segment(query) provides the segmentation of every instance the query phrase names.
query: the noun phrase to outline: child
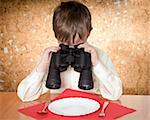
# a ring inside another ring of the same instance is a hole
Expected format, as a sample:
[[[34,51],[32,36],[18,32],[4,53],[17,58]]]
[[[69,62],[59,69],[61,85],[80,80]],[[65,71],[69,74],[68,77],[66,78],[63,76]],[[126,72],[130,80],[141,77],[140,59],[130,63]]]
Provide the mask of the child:
[[[77,48],[84,48],[85,51],[90,53],[91,54],[92,68],[94,84],[94,89],[90,90],[86,90],[93,93],[100,94],[105,98],[112,100],[118,100],[122,93],[122,83],[118,75],[115,70],[110,58],[102,51],[90,45],[86,42],[91,30],[92,30],[91,19],[91,15],[87,7],[81,3],[74,1],[69,1],[67,2],[63,2],[55,9],[53,17],[53,28],[54,32],[59,44],[64,43],[62,44],[71,45],[69,46],[80,44]],[[49,91],[45,86],[45,84],[47,77],[52,52],[57,52],[61,48],[56,46],[54,47],[50,47],[45,49],[43,53],[42,57],[40,61],[36,66],[34,70],[19,84],[18,88],[17,93],[19,97],[22,101],[30,101],[38,99],[40,95],[41,95]],[[68,88],[80,90],[82,90],[78,88],[78,82],[80,74],[79,72],[74,71],[74,68],[70,67],[68,67],[66,71],[60,73],[62,84],[61,83],[61,88],[57,90],[49,90],[53,93],[56,92],[62,92],[64,89]]]

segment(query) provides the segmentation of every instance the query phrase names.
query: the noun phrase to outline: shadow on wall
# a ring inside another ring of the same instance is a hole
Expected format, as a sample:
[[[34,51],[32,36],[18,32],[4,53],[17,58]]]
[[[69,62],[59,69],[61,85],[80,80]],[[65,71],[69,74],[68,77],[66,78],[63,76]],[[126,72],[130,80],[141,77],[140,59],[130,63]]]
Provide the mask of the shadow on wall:
[[[115,66],[123,82],[124,94],[150,94],[148,90],[149,85],[148,81],[150,77],[150,68],[148,68],[149,64],[150,64],[149,57],[150,52],[148,46],[148,41],[150,37],[150,27],[148,27],[150,24],[150,0],[118,0],[114,1],[110,0],[105,1],[103,0],[79,0],[87,5],[91,12],[92,16],[93,29],[89,38],[88,42],[97,47],[104,50],[109,54],[112,59]],[[1,16],[0,23],[1,23],[0,32],[0,75],[0,91],[15,91],[19,82],[32,71],[42,52],[46,47],[51,46],[57,45],[57,41],[54,36],[52,29],[52,18],[53,10],[61,1],[49,0],[42,1],[38,0],[6,0],[1,0],[1,8],[0,12]]]

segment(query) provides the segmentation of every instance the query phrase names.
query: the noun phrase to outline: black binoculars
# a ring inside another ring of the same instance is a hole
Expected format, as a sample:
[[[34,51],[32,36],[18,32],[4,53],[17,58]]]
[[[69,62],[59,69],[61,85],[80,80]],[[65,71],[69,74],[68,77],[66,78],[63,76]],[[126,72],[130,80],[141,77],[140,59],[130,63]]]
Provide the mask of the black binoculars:
[[[61,83],[60,72],[62,72],[66,70],[69,65],[74,68],[75,71],[80,72],[80,76],[78,86],[81,89],[88,90],[93,89],[93,86],[92,71],[91,54],[87,52],[84,51],[84,48],[78,48],[77,49],[78,45],[76,45],[72,47],[68,46],[69,45],[60,44],[61,49],[58,52],[54,53],[53,51],[52,55],[51,60],[49,67],[49,70],[46,82],[46,87],[50,89],[59,89],[61,87]]]

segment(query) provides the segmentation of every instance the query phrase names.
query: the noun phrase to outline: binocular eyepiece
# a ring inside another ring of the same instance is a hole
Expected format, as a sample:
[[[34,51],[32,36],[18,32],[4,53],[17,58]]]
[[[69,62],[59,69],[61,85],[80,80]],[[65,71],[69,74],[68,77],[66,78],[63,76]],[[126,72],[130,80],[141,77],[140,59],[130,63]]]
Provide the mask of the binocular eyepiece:
[[[90,53],[84,51],[84,48],[77,48],[78,45],[71,47],[67,46],[69,45],[60,44],[61,49],[56,53],[52,53],[52,56],[49,68],[49,70],[46,82],[46,87],[50,89],[59,89],[61,87],[61,83],[60,72],[67,70],[68,66],[69,66],[73,67],[75,71],[80,72],[80,76],[78,86],[80,89],[89,90],[93,88],[92,70],[91,55]]]

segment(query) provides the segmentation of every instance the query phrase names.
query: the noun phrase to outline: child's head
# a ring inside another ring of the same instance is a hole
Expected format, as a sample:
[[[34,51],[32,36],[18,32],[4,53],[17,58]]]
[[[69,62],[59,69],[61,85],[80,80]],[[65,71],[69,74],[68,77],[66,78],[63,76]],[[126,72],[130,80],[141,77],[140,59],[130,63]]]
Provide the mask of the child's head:
[[[70,1],[68,2],[63,2],[57,7],[56,8],[54,12],[53,19],[53,28],[55,35],[55,36],[60,43],[65,43],[69,45],[75,45],[77,44],[86,42],[87,39],[89,35],[91,30],[92,30],[91,20],[91,16],[90,12],[86,6],[81,3],[74,1]]]

